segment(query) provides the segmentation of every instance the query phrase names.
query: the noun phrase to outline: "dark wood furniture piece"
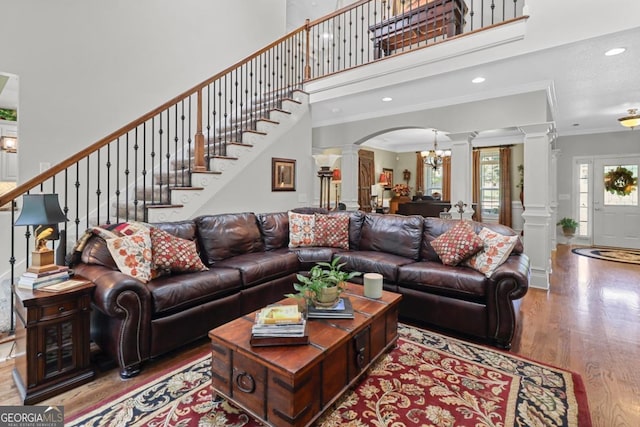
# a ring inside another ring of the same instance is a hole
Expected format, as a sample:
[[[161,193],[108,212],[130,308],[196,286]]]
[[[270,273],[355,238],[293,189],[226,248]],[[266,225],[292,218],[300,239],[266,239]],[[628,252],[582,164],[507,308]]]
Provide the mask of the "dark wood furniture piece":
[[[25,405],[33,404],[90,381],[94,378],[95,373],[90,362],[90,312],[91,294],[95,286],[92,282],[66,291],[56,293],[40,291],[32,291],[14,288],[15,300],[14,308],[16,315],[16,355],[13,376]],[[77,276],[73,279],[82,279]]]
[[[424,217],[439,217],[440,212],[444,212],[446,209],[450,211],[453,219],[459,219],[460,215],[455,208],[451,208],[451,202],[447,201],[429,200],[425,200],[421,201],[411,201],[398,205],[397,213],[403,215],[420,215]],[[477,208],[477,204],[473,202],[472,207],[475,211]],[[476,219],[475,212],[472,219]]]
[[[378,58],[389,55],[395,51],[416,43],[422,42],[442,36],[452,37],[463,32],[465,22],[464,17],[468,11],[464,0],[432,0],[426,4],[394,16],[370,26],[368,31],[373,34],[371,38],[374,43],[374,57]]]
[[[350,298],[355,312],[355,319],[310,319],[307,325],[310,344],[298,346],[251,347],[250,343],[251,331],[255,316],[255,312],[209,331],[212,344],[212,385],[215,393],[229,399],[268,424],[276,426],[304,426],[312,423],[387,350],[396,343],[397,337],[398,307],[402,295],[384,291],[381,299],[376,300],[363,297],[363,286],[352,284],[343,296]]]

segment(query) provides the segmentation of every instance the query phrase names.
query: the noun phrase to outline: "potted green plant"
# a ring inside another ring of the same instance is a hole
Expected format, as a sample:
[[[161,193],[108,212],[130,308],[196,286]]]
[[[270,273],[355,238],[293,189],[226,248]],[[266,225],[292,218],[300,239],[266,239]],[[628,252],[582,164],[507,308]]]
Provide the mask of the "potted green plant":
[[[339,263],[340,257],[336,257],[330,262],[318,262],[310,269],[308,275],[297,274],[298,283],[294,283],[294,289],[296,293],[287,294],[286,297],[303,298],[307,303],[311,303],[317,306],[330,307],[334,305],[337,301],[341,292],[346,288],[346,282],[352,278],[362,274],[359,272],[349,272],[341,270],[345,263]]]
[[[565,217],[558,221],[557,225],[561,226],[563,231],[564,235],[570,237],[574,235],[577,227],[579,226],[578,222],[573,219],[568,217]]]

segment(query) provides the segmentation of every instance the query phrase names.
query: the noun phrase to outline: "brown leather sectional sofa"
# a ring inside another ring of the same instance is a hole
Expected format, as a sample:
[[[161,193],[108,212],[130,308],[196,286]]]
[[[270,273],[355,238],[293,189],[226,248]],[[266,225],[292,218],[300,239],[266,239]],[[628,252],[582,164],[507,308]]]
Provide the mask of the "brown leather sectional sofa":
[[[258,214],[240,213],[201,216],[192,220],[154,224],[165,231],[182,238],[196,241],[203,261],[209,271],[162,276],[145,284],[120,272],[117,268],[102,238],[93,235],[84,247],[79,261],[74,267],[77,273],[93,281],[97,285],[93,296],[92,338],[105,353],[117,361],[122,378],[136,375],[144,362],[206,335],[210,329],[279,299],[291,291],[296,273],[308,270],[316,261],[328,261],[339,255],[347,270],[383,273],[385,289],[404,295],[399,314],[401,319],[453,332],[508,349],[516,329],[519,301],[528,290],[529,262],[519,242],[506,262],[489,278],[468,267],[443,265],[429,243],[455,224],[455,220],[366,213],[358,211],[336,211],[328,215],[349,215],[349,250],[324,247],[289,248],[289,224],[287,212]],[[503,234],[515,235],[514,231],[505,226],[475,223],[476,232],[484,225]]]

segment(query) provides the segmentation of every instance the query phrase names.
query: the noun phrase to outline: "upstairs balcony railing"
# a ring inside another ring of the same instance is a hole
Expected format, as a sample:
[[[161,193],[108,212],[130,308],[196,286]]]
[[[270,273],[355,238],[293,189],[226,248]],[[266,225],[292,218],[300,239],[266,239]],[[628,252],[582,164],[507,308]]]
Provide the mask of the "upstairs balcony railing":
[[[13,304],[12,285],[29,264],[33,246],[32,229],[14,226],[24,194],[57,193],[67,221],[60,225],[60,240],[53,243],[60,263],[86,229],[94,225],[130,221],[146,221],[148,210],[171,206],[171,188],[191,188],[191,172],[213,173],[209,167],[212,159],[226,156],[229,144],[241,141],[243,133],[254,131],[257,120],[264,118],[296,89],[303,89],[306,82],[480,30],[521,18],[524,0],[421,0],[407,1],[364,0],[300,27],[240,62],[213,76],[22,184],[0,197],[0,206],[10,206],[9,221],[3,225],[7,241],[0,253],[8,263],[0,265],[1,290]],[[8,330],[14,330],[14,320],[11,315]],[[13,312],[10,307],[2,307],[1,313]]]

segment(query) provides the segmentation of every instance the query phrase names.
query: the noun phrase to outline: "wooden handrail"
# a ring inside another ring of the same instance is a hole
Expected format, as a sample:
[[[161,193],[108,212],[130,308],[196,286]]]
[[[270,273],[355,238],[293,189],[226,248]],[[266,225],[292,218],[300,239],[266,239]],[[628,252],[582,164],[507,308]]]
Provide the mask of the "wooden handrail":
[[[8,192],[0,196],[0,207],[11,202],[18,197],[51,178],[115,140],[119,137],[134,129],[153,117],[192,95],[197,93],[201,94],[203,88],[232,71],[256,58],[289,38],[303,31],[307,31],[307,23],[281,37],[258,51],[228,67],[222,71],[171,99],[163,104],[94,143],[50,168],[46,171],[39,174]],[[202,99],[200,94],[198,103],[200,103]],[[198,168],[203,165],[197,164]],[[203,141],[203,137],[199,139]]]

